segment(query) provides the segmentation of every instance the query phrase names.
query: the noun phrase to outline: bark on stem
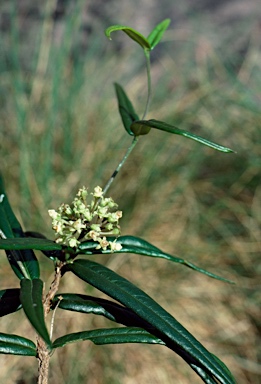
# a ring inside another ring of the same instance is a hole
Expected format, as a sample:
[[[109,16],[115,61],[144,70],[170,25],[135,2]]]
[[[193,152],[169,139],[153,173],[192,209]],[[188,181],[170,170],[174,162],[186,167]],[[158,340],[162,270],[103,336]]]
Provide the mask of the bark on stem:
[[[50,358],[50,351],[43,340],[38,336],[37,339],[37,347],[38,369],[38,384],[48,384],[48,378]],[[58,290],[61,278],[61,269],[65,262],[59,262],[55,268],[55,274],[54,279],[45,298],[43,299],[44,315],[46,319],[46,317],[50,311],[52,301],[55,295]]]

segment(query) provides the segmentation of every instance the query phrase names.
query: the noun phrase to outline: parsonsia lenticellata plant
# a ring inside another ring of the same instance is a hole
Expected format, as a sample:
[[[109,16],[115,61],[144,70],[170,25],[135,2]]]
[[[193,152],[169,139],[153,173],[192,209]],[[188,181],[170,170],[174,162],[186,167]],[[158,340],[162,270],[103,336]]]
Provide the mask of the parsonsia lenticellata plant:
[[[21,309],[37,333],[37,342],[18,335],[0,333],[0,353],[34,357],[38,358],[39,374],[38,383],[48,383],[49,360],[55,350],[73,342],[89,340],[98,345],[128,343],[160,344],[172,350],[183,358],[188,365],[208,384],[234,384],[235,380],[226,366],[216,356],[211,353],[170,314],[144,292],[129,281],[108,268],[93,260],[93,255],[100,254],[129,253],[165,259],[172,262],[181,264],[215,279],[226,280],[187,261],[164,252],[143,239],[129,235],[121,235],[119,222],[123,215],[118,206],[107,194],[109,188],[121,168],[137,143],[140,135],[146,135],[153,129],[183,136],[222,152],[234,152],[229,149],[167,123],[153,119],[146,120],[151,94],[150,53],[160,41],[170,22],[167,18],[154,28],[147,38],[132,28],[126,26],[116,25],[107,28],[105,34],[109,39],[114,31],[122,31],[142,47],[146,59],[148,94],[143,115],[140,119],[124,90],[119,84],[115,84],[119,110],[123,125],[126,131],[133,139],[131,144],[124,157],[103,189],[98,186],[90,193],[86,187],[80,188],[77,194],[70,204],[64,202],[56,209],[49,209],[49,214],[52,220],[52,227],[55,233],[55,240],[46,239],[43,235],[37,232],[26,232],[22,229],[13,212],[8,200],[2,180],[0,186],[0,248],[5,250],[10,265],[20,282],[20,288],[4,289],[0,290],[0,315],[5,316]],[[121,326],[90,330],[68,334],[53,340],[53,331],[56,325],[54,318],[47,317],[50,312],[54,313],[57,308],[61,310],[74,311],[97,316],[101,315]],[[108,300],[76,293],[59,293],[59,283],[65,274],[75,276],[104,293],[115,301]],[[40,277],[40,266],[33,250],[40,250],[53,263],[54,269],[53,281],[47,293],[43,294],[44,283]]]

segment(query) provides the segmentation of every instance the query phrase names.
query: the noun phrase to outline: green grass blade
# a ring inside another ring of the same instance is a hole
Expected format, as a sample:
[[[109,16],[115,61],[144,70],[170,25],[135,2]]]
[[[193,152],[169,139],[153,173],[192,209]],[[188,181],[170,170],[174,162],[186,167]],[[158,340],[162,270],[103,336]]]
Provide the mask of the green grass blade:
[[[139,328],[131,327],[127,327],[125,328],[117,328],[101,329],[86,331],[79,332],[66,335],[59,338],[54,341],[53,346],[55,348],[62,347],[67,344],[79,341],[89,340],[98,345],[112,344],[133,343],[160,344],[164,346],[164,342],[143,329]]]
[[[21,309],[20,294],[20,289],[16,288],[8,288],[10,289],[0,290],[0,317],[2,317],[9,314]]]
[[[172,125],[159,121],[153,119],[151,120],[143,120],[134,122],[131,126],[131,129],[133,132],[135,136],[137,134],[134,132],[146,132],[147,127],[153,128],[164,131],[170,133],[180,135],[187,138],[191,139],[216,150],[227,153],[234,152],[232,149],[223,146],[210,141],[199,136],[184,130],[182,130]],[[146,134],[144,133],[139,133],[139,135],[142,134]]]
[[[43,281],[39,279],[35,279],[31,280],[27,279],[22,279],[20,283],[21,287],[20,299],[25,313],[29,321],[36,331],[51,349],[52,344],[45,324],[43,304],[42,302],[43,286]]]
[[[5,354],[19,355],[28,356],[36,356],[36,345],[30,340],[26,338],[20,336],[7,334],[3,333],[0,333],[0,353]]]
[[[87,260],[77,260],[72,264],[67,265],[67,270],[71,271],[80,278],[98,289],[132,310],[139,316],[149,323],[157,330],[175,344],[179,348],[178,352],[181,357],[185,354],[191,361],[195,365],[200,367],[217,379],[221,384],[234,384],[234,380],[217,360],[213,358],[212,354],[205,349],[180,323],[151,298],[141,290],[130,282],[109,269],[97,263]]]
[[[151,48],[149,41],[147,40],[145,36],[144,36],[140,33],[134,29],[130,27],[121,25],[114,25],[109,27],[105,30],[105,34],[111,41],[111,33],[115,31],[122,31],[126,33],[129,37],[140,45],[143,49],[147,49],[150,50]]]
[[[129,135],[134,135],[130,128],[131,124],[135,121],[140,119],[139,118],[135,111],[133,106],[131,102],[126,94],[124,90],[119,84],[115,83],[115,89],[117,97],[118,103],[118,107],[121,118],[124,126]]]
[[[151,50],[155,48],[155,47],[161,40],[165,32],[169,25],[171,20],[169,19],[165,19],[156,26],[151,32],[148,36],[147,39],[149,41],[151,48]]]
[[[161,258],[172,262],[181,264],[190,268],[196,271],[218,280],[226,282],[233,283],[232,281],[217,275],[197,266],[190,262],[186,260],[169,254],[164,252],[158,248],[154,246],[148,242],[140,238],[132,236],[119,236],[116,241],[122,245],[122,249],[118,251],[114,251],[114,253],[129,253],[152,257]],[[80,244],[78,248],[78,254],[84,254],[88,255],[95,254],[111,254],[111,250],[96,250],[97,244],[89,241]],[[108,241],[115,241],[117,239],[113,237],[113,238],[107,237]]]

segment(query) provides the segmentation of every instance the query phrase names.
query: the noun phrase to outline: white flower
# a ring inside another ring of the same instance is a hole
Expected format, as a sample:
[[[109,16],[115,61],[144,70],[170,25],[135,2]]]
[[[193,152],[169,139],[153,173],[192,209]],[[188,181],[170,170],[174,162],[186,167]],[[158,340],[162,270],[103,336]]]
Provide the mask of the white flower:
[[[48,210],[48,212],[49,216],[53,219],[57,219],[59,215],[54,209],[52,209]]]
[[[79,233],[81,233],[81,231],[84,227],[85,229],[85,226],[79,218],[78,220],[76,220],[73,224],[73,228]]]
[[[74,247],[75,247],[82,241],[91,240],[98,243],[97,248],[105,250],[109,247],[113,250],[121,250],[121,244],[114,242],[109,242],[105,236],[114,235],[112,236],[118,237],[120,233],[120,229],[118,222],[122,215],[122,211],[114,211],[118,206],[113,200],[112,198],[103,197],[103,191],[101,187],[96,186],[91,194],[93,197],[88,203],[86,198],[88,195],[87,189],[84,187],[80,189],[73,200],[70,205],[64,203],[59,206],[57,210],[51,209],[48,211],[49,215],[52,219],[52,226],[56,234],[56,242]]]
[[[98,233],[93,230],[92,230],[88,232],[87,237],[93,239],[91,240],[97,241],[99,237],[99,233]]]
[[[105,236],[103,238],[99,238],[97,239],[99,243],[99,244],[96,248],[96,249],[100,249],[101,248],[105,251],[109,245],[110,245]]]
[[[120,251],[122,249],[122,245],[121,244],[114,241],[113,242],[109,242],[111,250],[112,251]]]
[[[93,196],[97,198],[98,198],[102,197],[103,193],[102,188],[98,186],[94,188]]]

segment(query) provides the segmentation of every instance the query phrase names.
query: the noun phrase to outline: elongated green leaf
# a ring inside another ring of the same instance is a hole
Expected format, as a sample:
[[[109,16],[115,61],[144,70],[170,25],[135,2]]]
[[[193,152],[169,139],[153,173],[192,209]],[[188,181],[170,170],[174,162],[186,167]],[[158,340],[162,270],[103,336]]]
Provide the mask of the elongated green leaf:
[[[45,250],[49,251],[56,250],[62,250],[63,248],[61,244],[58,244],[51,240],[47,239],[33,238],[26,237],[22,237],[20,238],[16,238],[0,239],[0,249],[11,250],[24,250],[28,249],[41,250]]]
[[[37,249],[41,250],[42,253],[50,259],[54,261],[57,259],[64,261],[66,252],[67,253],[74,253],[74,249],[58,244],[53,241],[48,239],[42,234],[38,232],[32,231],[27,231],[23,233],[26,237],[30,238],[30,242],[32,239],[34,245],[33,249]],[[36,242],[33,241],[37,238]]]
[[[140,119],[139,118],[135,111],[133,106],[122,87],[119,84],[115,83],[115,89],[117,97],[118,103],[118,107],[121,118],[126,131],[127,131],[129,135],[134,135],[130,128],[131,124],[135,121]]]
[[[18,237],[19,237],[22,230],[21,226],[19,222],[14,214],[9,202],[5,191],[3,179],[0,174],[0,204],[4,210],[6,219],[9,224],[13,234]],[[14,236],[10,233],[6,234],[6,237],[10,237]]]
[[[0,200],[0,238],[14,237],[12,230],[5,211],[3,206]],[[1,195],[0,198],[1,199],[3,199],[3,195]]]
[[[20,279],[27,278],[31,279],[36,278],[38,278],[40,273],[39,269],[39,265],[37,260],[32,250],[30,249],[27,249],[23,250],[7,250],[5,251],[7,256],[7,258],[13,270],[18,277]]]
[[[119,328],[99,329],[74,333],[63,336],[59,338],[54,341],[53,346],[55,348],[61,347],[67,344],[79,341],[89,340],[93,342],[94,344],[99,345],[111,344],[132,343],[160,344],[164,345],[163,341],[141,328],[128,327],[124,328]]]
[[[145,36],[144,36],[140,33],[134,29],[130,27],[121,25],[114,25],[109,27],[105,30],[105,34],[111,41],[111,33],[115,31],[122,31],[126,33],[129,37],[140,45],[143,49],[147,49],[150,50],[151,48],[149,41],[147,40]]]
[[[105,267],[89,260],[77,260],[72,264],[68,264],[67,269],[71,271],[80,278],[98,289],[132,310],[139,316],[149,323],[157,330],[176,345],[178,349],[176,352],[187,361],[192,364],[201,368],[211,376],[215,377],[221,384],[234,384],[234,380],[217,360],[213,358],[212,354],[205,349],[182,325],[151,298],[141,290],[127,280]]]
[[[28,319],[36,331],[42,338],[50,348],[52,344],[50,340],[48,332],[45,324],[44,315],[44,311],[42,302],[43,288],[43,284],[42,280],[38,279],[28,280],[30,279],[24,279],[20,281],[21,287],[20,299],[25,313]]]
[[[0,238],[4,239],[11,238],[21,238],[25,236],[22,229],[12,210],[5,192],[2,178],[0,176]],[[11,266],[15,273],[20,279],[24,278],[38,278],[40,273],[39,270],[39,265],[37,259],[32,250],[26,249],[22,251],[13,251],[15,250],[6,251],[7,258]]]
[[[90,313],[98,315],[102,315],[110,320],[115,321],[115,316],[112,315],[110,310],[106,309],[106,304],[106,300],[97,298],[91,296],[78,294],[70,294],[62,293],[64,294],[59,294],[55,296],[52,302],[52,309],[56,308],[57,304],[60,309],[72,311],[89,314]],[[125,308],[115,303],[107,301],[109,303],[115,304],[117,307]],[[103,302],[105,305],[102,305]]]
[[[122,248],[118,251],[114,251],[114,253],[131,253],[146,256],[166,259],[167,260],[184,265],[196,271],[204,274],[212,278],[226,282],[233,283],[233,282],[227,279],[205,270],[184,259],[171,255],[162,251],[148,242],[140,238],[132,236],[121,236],[117,238],[117,242],[121,244]],[[79,245],[78,250],[78,254],[84,254],[88,255],[100,253],[107,254],[111,254],[111,250],[96,250],[97,243],[88,242],[84,242]],[[115,241],[116,238],[112,237],[107,237],[108,241]]]
[[[165,19],[154,28],[148,36],[147,39],[149,41],[151,48],[151,50],[155,48],[155,46],[159,43],[163,36],[170,23],[170,19]]]
[[[0,293],[0,317],[7,315],[14,312],[18,310],[23,306],[21,306],[20,297],[20,289],[16,288],[8,288],[10,289],[1,290]]]
[[[56,295],[52,303],[52,310],[57,306],[61,309],[79,312],[88,314],[91,313],[97,315],[101,315],[105,317],[110,320],[126,326],[140,327],[144,328],[148,331],[152,330],[150,324],[146,322],[138,316],[130,309],[111,301],[87,295],[63,293],[63,294]]]
[[[26,338],[17,335],[13,335],[2,333],[0,333],[0,353],[5,354],[21,355],[28,356],[36,356],[36,345],[30,340]]]
[[[139,134],[145,134],[143,133],[138,133],[141,132],[146,132],[146,128],[151,127],[149,128],[153,128],[174,134],[180,135],[196,141],[207,146],[219,151],[227,153],[231,152],[235,152],[229,148],[223,146],[210,141],[203,138],[199,136],[184,130],[182,130],[172,125],[159,121],[153,119],[151,120],[143,120],[137,121],[133,123],[132,124],[130,129],[133,131],[134,135]]]

